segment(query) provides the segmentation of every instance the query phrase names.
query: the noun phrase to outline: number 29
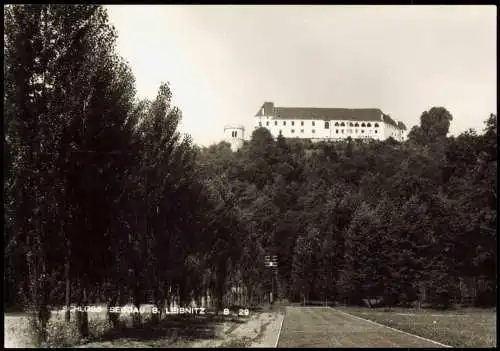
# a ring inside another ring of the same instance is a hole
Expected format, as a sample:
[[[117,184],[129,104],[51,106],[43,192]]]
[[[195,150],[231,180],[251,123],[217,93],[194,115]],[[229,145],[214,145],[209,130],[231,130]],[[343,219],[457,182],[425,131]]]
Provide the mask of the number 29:
[[[249,314],[249,310],[247,309],[239,309],[238,315],[241,316],[248,316]]]

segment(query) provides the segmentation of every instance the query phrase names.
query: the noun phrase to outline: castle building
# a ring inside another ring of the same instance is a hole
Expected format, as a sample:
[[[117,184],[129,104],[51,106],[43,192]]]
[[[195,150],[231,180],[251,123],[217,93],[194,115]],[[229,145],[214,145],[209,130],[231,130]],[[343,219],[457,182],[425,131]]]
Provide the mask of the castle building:
[[[238,150],[238,149],[242,147],[244,140],[244,133],[245,129],[242,125],[234,124],[230,124],[232,125],[228,125],[224,126],[224,141],[225,141],[231,144],[231,149],[233,152]]]
[[[288,107],[276,107],[273,102],[265,102],[256,114],[254,128],[266,127],[276,139],[280,133],[286,138],[297,138],[310,139],[314,141],[332,141],[345,139],[349,136],[353,139],[365,139],[384,140],[391,137],[399,141],[405,140],[407,133],[407,127],[401,122],[397,122],[388,115],[383,113],[380,109],[374,108],[349,109],[345,108],[310,108]]]

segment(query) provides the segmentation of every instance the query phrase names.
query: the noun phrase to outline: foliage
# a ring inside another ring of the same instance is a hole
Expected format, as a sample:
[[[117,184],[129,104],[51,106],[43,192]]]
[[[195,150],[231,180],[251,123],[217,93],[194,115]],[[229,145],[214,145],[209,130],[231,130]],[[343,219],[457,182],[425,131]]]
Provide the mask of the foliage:
[[[214,153],[216,145],[202,151],[203,157],[217,164],[226,163],[213,174],[230,174],[228,189],[237,188],[235,201],[240,211],[239,219],[250,241],[242,243],[244,251],[257,246],[264,254],[279,254],[281,293],[293,300],[304,298],[348,300],[355,304],[366,298],[380,295],[387,304],[407,304],[414,300],[427,301],[436,305],[447,306],[452,297],[476,296],[476,301],[493,301],[495,281],[494,269],[496,230],[496,173],[496,115],[489,116],[485,133],[480,135],[470,130],[456,137],[446,137],[452,117],[446,109],[437,106],[422,114],[421,125],[416,127],[406,142],[387,141],[357,144],[351,140],[335,144],[322,143],[311,145],[279,137],[274,142],[265,128],[255,129],[249,148],[231,156],[219,146],[220,153]],[[260,258],[245,265],[255,273],[247,279],[257,279],[262,264]],[[266,278],[261,284],[261,292],[270,288]],[[475,283],[470,286],[470,277],[475,277]]]

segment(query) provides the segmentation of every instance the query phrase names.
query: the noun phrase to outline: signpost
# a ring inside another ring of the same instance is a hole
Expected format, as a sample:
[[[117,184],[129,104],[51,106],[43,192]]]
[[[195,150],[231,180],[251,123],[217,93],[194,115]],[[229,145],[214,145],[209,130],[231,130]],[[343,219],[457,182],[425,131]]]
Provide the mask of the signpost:
[[[276,255],[271,256],[267,255],[269,256],[265,256],[265,267],[271,269],[271,285],[270,300],[270,304],[273,304],[274,286],[274,275],[277,275],[278,269],[278,259]]]

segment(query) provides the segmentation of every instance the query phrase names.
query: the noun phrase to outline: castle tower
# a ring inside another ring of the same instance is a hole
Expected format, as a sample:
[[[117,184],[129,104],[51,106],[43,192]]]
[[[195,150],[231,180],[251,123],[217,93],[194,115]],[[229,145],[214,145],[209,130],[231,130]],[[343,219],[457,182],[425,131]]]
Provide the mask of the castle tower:
[[[245,128],[241,125],[231,124],[232,125],[228,125],[224,126],[224,141],[225,141],[231,144],[231,150],[234,152],[238,150],[238,149],[242,147],[244,138],[244,132]]]

